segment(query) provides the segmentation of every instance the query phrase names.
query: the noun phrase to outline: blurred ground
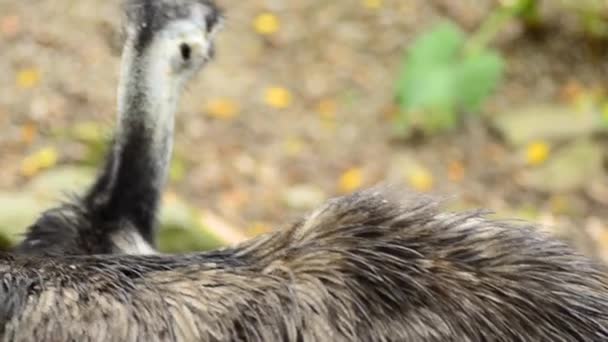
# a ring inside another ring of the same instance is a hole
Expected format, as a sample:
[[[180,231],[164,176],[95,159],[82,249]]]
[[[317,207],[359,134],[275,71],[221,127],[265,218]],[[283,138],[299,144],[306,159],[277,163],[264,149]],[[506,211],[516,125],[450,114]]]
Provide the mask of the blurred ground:
[[[188,90],[177,117],[176,162],[168,199],[180,196],[199,208],[211,211],[249,236],[280,225],[332,196],[383,181],[405,182],[416,189],[454,195],[460,207],[488,207],[503,216],[529,219],[543,224],[554,233],[574,241],[584,252],[608,259],[608,185],[605,160],[606,140],[589,130],[575,114],[584,104],[584,94],[604,91],[608,74],[608,42],[587,41],[565,12],[543,5],[548,27],[543,33],[529,34],[515,24],[500,36],[497,46],[507,57],[507,78],[484,110],[484,120],[472,120],[457,132],[414,143],[393,138],[390,118],[394,111],[393,90],[403,53],[413,38],[441,19],[450,18],[466,28],[475,28],[494,2],[490,0],[449,1],[445,0],[326,1],[322,0],[221,0],[229,20],[219,39],[217,59]],[[17,191],[40,175],[23,160],[39,151],[53,169],[87,161],[90,145],[61,132],[79,128],[91,134],[113,126],[120,41],[116,36],[120,21],[118,0],[0,0],[0,181],[0,191]],[[546,164],[558,158],[559,164],[571,168],[565,181],[560,178],[561,170],[525,164],[526,145],[516,137],[532,127],[531,136],[551,142]],[[272,11],[280,21],[274,35],[260,35],[253,26],[257,15]],[[582,159],[560,158],[559,146],[570,143]],[[510,122],[510,116],[536,121]],[[547,133],[553,127],[559,132]]]

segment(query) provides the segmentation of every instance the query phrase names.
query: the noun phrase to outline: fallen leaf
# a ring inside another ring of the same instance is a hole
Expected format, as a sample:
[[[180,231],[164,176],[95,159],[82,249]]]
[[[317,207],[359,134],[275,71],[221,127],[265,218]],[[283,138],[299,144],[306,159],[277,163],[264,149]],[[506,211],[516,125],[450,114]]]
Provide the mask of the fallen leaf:
[[[50,147],[42,149],[37,155],[36,153],[36,158],[38,159],[39,163],[42,168],[48,168],[53,166],[56,165],[58,158],[58,154],[56,149],[51,147]]]
[[[40,82],[41,77],[39,69],[35,68],[26,68],[21,70],[17,72],[16,82],[17,86],[23,89],[30,89],[36,87]]]
[[[339,187],[340,191],[344,193],[348,193],[354,191],[358,189],[362,186],[363,180],[363,171],[359,168],[351,168],[342,174],[339,181]]]
[[[209,102],[207,106],[207,113],[211,116],[215,118],[222,119],[231,119],[237,116],[240,110],[239,106],[236,102],[229,99],[222,98],[224,99],[216,99]]]
[[[254,28],[257,33],[263,35],[270,35],[276,33],[280,28],[280,22],[278,18],[275,14],[267,12],[268,13],[263,13],[257,16],[254,21]]]
[[[36,125],[32,124],[26,124],[21,127],[21,140],[26,144],[31,144],[36,138],[38,134],[38,130]]]
[[[275,108],[282,109],[288,108],[291,104],[292,100],[292,96],[289,90],[282,87],[271,87],[266,90],[265,96],[265,100],[268,105]]]
[[[548,158],[550,150],[549,146],[546,142],[542,141],[536,141],[528,145],[526,149],[526,160],[529,165],[534,165],[534,166],[543,164]]]
[[[57,164],[58,157],[58,153],[56,149],[52,147],[47,147],[24,159],[21,166],[21,171],[24,176],[29,177],[34,175],[42,170],[47,169]]]
[[[455,182],[460,182],[464,179],[465,173],[465,168],[462,162],[458,161],[453,161],[449,163],[448,168],[448,177],[450,181]]]
[[[433,187],[434,179],[430,172],[426,168],[420,167],[409,172],[407,176],[408,183],[415,189],[419,191],[425,192],[431,190]]]

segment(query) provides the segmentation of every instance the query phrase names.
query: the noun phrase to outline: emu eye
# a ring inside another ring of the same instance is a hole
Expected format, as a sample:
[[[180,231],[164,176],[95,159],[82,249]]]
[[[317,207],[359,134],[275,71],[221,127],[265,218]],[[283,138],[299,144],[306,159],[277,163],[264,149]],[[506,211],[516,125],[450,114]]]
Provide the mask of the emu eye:
[[[185,43],[182,43],[180,46],[180,51],[183,59],[186,61],[190,60],[191,54],[191,49],[189,45]]]

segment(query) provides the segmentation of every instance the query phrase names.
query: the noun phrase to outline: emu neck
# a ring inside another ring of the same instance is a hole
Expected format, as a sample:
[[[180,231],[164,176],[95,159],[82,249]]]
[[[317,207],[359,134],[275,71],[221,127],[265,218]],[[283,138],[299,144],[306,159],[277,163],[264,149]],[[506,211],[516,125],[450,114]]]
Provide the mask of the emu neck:
[[[103,221],[120,224],[129,223],[133,224],[148,242],[153,243],[154,229],[157,208],[166,179],[171,156],[174,122],[174,113],[177,106],[179,89],[169,73],[168,67],[162,56],[153,56],[149,53],[139,54],[127,46],[122,58],[122,66],[118,94],[118,115],[116,136],[104,170],[89,194],[88,201],[92,206],[94,214],[98,214]]]

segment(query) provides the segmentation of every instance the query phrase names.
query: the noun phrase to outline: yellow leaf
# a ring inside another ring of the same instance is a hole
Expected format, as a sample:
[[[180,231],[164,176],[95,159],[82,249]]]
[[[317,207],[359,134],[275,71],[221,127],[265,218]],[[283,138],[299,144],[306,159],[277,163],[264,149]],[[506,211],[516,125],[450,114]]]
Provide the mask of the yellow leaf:
[[[35,163],[32,159],[26,159],[22,162],[21,167],[21,174],[27,177],[30,177],[38,173],[39,169]]]
[[[362,0],[362,3],[364,7],[371,9],[379,9],[383,4],[383,0]]]
[[[419,191],[425,192],[431,190],[433,187],[434,179],[430,172],[424,168],[420,167],[415,169],[411,171],[407,174],[407,178],[410,185],[415,189]]]
[[[339,181],[339,187],[340,191],[344,193],[348,193],[354,191],[358,189],[362,186],[363,180],[363,171],[359,168],[351,168],[342,174]]]
[[[24,143],[29,144],[30,144],[34,141],[38,134],[38,130],[36,126],[33,124],[27,124],[21,127],[21,139]]]
[[[271,87],[266,90],[265,96],[265,100],[268,105],[275,108],[284,109],[290,106],[292,101],[292,97],[291,93],[287,89],[280,87]]]
[[[21,171],[23,175],[29,177],[34,175],[40,171],[54,166],[57,162],[58,158],[58,154],[57,150],[51,147],[43,149],[32,155],[24,159],[21,166]]]
[[[30,89],[36,87],[39,83],[41,78],[40,71],[36,68],[28,68],[20,70],[17,74],[16,80],[17,86],[23,89]]]
[[[39,153],[35,154],[37,158],[41,167],[46,169],[56,165],[58,159],[58,155],[57,150],[51,147],[50,147],[42,149]]]
[[[549,156],[550,148],[548,144],[542,141],[538,141],[532,143],[527,146],[526,151],[526,159],[528,164],[533,165],[539,165],[545,162]]]
[[[448,164],[448,177],[450,181],[455,182],[460,182],[464,179],[465,173],[465,168],[461,161],[454,161]]]
[[[231,119],[238,115],[240,109],[237,103],[229,99],[216,99],[208,103],[207,110],[208,114],[213,117],[220,119]]]
[[[276,33],[280,28],[280,22],[277,16],[271,13],[262,13],[255,18],[254,23],[254,28],[257,33],[263,35],[270,35]]]

